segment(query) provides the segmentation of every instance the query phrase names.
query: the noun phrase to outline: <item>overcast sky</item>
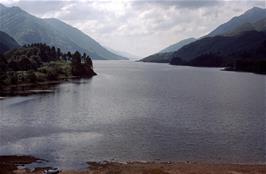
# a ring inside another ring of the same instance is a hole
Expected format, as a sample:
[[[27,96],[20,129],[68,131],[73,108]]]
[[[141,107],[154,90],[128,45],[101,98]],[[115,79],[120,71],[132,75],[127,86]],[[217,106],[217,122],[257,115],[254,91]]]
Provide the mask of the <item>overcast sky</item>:
[[[218,25],[223,23],[235,16],[239,15],[248,9],[256,6],[265,8],[266,4],[266,0],[251,1],[251,0],[230,1],[226,0],[207,0],[166,1],[161,0],[157,1],[151,0],[139,1],[118,0],[108,1],[89,1],[85,0],[75,1],[38,1],[26,0],[28,1],[12,0],[0,0],[0,2],[8,6],[18,6],[32,14],[42,18],[57,18],[81,30],[96,40],[103,45],[113,49],[126,52],[143,57],[159,51],[169,45],[190,37],[200,37],[215,29]]]

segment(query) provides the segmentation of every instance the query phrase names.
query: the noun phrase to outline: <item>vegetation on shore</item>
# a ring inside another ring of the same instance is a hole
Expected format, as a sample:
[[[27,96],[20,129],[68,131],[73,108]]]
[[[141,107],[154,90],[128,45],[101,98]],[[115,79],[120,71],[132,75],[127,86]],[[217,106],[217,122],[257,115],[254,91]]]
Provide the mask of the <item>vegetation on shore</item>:
[[[84,53],[82,56],[78,51],[72,54],[71,52],[65,53],[61,52],[60,48],[51,47],[45,44],[41,43],[36,43],[34,44],[26,45],[22,47],[12,50],[0,55],[0,89],[4,88],[11,85],[16,85],[24,83],[34,83],[52,81],[60,80],[75,77],[85,78],[89,78],[97,74],[93,70],[93,64],[91,58]]]
[[[185,62],[182,58],[178,57],[173,57],[170,62],[170,64],[175,65],[184,65],[202,67],[227,67],[224,69],[229,70],[235,71],[252,72],[262,74],[266,74],[266,40],[265,40],[254,49],[247,50],[241,51],[236,51],[232,53],[227,55],[217,52],[216,53],[212,52],[200,55],[191,60]]]

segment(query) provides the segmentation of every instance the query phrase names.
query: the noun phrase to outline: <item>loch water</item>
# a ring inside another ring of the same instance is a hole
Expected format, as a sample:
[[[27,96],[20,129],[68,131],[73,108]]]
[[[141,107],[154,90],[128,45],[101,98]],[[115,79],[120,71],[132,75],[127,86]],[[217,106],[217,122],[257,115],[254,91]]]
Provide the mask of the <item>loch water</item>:
[[[54,93],[12,97],[0,101],[0,155],[10,155],[14,154],[33,155],[47,160],[56,167],[75,169],[85,167],[87,161],[100,161],[104,160],[131,161],[139,160],[144,161],[196,161],[226,163],[266,163],[266,105],[265,101],[266,95],[266,80],[264,75],[246,73],[222,71],[218,68],[201,68],[181,66],[173,66],[166,64],[146,63],[127,61],[94,61],[95,70],[98,75],[90,79],[63,83],[54,87]]]

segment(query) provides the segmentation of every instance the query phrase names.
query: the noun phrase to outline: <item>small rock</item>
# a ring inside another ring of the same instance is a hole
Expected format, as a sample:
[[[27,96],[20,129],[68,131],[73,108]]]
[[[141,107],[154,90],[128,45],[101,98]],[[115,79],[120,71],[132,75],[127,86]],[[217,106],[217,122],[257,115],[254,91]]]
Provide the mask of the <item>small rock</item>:
[[[57,174],[61,172],[58,168],[53,168],[55,169],[50,169],[46,170],[44,174]]]

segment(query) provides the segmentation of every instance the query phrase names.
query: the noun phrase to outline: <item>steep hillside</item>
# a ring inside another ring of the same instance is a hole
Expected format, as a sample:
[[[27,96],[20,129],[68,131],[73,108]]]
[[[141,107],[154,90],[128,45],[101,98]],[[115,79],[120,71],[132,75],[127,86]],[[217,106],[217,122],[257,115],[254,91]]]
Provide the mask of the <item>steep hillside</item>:
[[[266,18],[264,18],[254,23],[245,23],[241,25],[232,31],[228,33],[223,34],[226,36],[232,36],[240,34],[243,32],[248,31],[262,31],[266,30]]]
[[[19,44],[11,37],[7,34],[1,31],[0,32],[0,54],[2,54],[7,51],[11,49],[13,49],[19,47]]]
[[[36,17],[17,7],[6,7],[1,4],[0,23],[0,30],[6,32],[15,39],[16,39],[19,44],[24,45],[22,44],[39,43],[44,43],[58,47],[62,49],[62,51],[69,51],[73,52],[77,50],[80,52],[85,52],[90,55],[94,59],[122,59],[122,57],[114,54],[105,49],[101,45],[91,38],[77,29],[66,24],[58,20],[46,20]]]
[[[207,35],[207,37],[220,35],[224,35],[232,32],[235,31],[242,26],[248,24],[246,23],[250,23],[251,25],[266,18],[266,9],[255,7],[247,11],[241,15],[233,18],[227,22],[219,26],[214,30]],[[240,32],[244,31],[245,30],[240,30]]]
[[[101,57],[98,58],[111,59],[126,59],[126,58],[119,55],[113,53],[108,50],[102,46],[97,42],[93,39],[76,28],[69,25],[57,19],[51,18],[53,19],[43,19],[48,23],[49,23],[51,27],[63,34],[73,42],[77,44],[78,46],[87,50],[92,53],[94,53]]]
[[[213,53],[218,54],[222,56],[228,56],[236,52],[243,52],[253,50],[259,45],[266,40],[266,32],[248,31],[239,35],[230,37],[228,36],[219,36],[204,38],[195,42],[192,43],[180,49],[179,51],[175,52],[175,56],[179,57],[186,61],[189,61],[203,54]]]

